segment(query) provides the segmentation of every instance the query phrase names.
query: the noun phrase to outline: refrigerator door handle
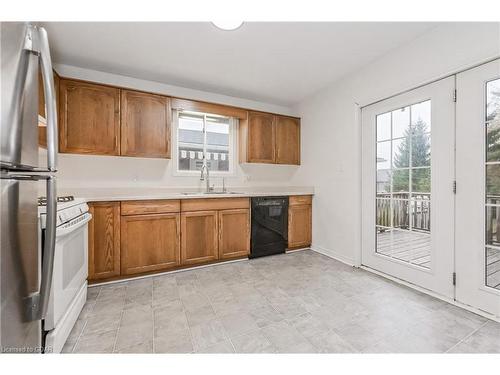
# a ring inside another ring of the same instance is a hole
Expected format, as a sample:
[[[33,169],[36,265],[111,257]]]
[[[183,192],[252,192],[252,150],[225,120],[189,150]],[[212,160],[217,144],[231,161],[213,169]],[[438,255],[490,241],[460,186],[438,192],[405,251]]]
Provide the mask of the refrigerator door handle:
[[[41,70],[42,74],[46,107],[47,127],[47,169],[52,172],[57,170],[58,138],[58,130],[57,111],[52,64],[50,54],[48,38],[46,30],[42,27],[38,27],[40,62],[41,60]]]
[[[56,231],[57,215],[57,203],[56,180],[55,176],[46,176],[47,200],[45,238],[44,242],[42,270],[41,284],[38,304],[37,315],[36,313],[38,319],[44,319],[46,315],[50,296],[53,273],[55,254]]]
[[[37,320],[44,319],[46,315],[51,291],[55,254],[56,231],[57,219],[57,197],[56,180],[55,176],[49,175],[10,174],[1,173],[0,179],[9,179],[23,181],[37,181],[46,180],[46,193],[47,199],[45,237],[43,251],[43,255],[40,290],[39,293],[31,295],[27,301],[28,320]]]

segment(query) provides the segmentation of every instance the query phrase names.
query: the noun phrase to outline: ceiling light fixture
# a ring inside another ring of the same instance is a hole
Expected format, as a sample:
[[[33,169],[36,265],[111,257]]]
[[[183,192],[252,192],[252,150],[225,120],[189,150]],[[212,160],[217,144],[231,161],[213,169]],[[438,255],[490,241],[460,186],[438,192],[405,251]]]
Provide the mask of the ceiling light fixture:
[[[243,25],[243,21],[229,20],[220,20],[216,21],[212,21],[212,24],[218,28],[222,30],[231,31],[231,30],[235,30],[242,26]]]

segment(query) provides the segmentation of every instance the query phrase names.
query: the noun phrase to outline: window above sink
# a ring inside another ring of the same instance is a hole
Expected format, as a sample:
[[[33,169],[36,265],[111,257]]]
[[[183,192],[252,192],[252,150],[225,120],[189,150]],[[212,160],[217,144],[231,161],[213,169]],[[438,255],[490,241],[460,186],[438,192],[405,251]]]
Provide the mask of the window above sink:
[[[234,170],[235,156],[236,152],[235,147],[236,143],[234,139],[237,120],[231,117],[216,115],[207,113],[178,110],[180,111],[174,111],[174,150],[175,174],[180,176],[184,175],[188,176],[199,175],[202,166],[206,163],[210,171],[211,176],[223,176],[232,175]]]

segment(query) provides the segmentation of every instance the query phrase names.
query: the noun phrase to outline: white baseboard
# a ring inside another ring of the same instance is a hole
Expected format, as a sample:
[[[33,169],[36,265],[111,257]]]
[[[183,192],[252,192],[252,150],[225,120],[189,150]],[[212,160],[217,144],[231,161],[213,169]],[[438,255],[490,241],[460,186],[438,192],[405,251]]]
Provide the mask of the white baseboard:
[[[310,248],[308,247],[303,247],[305,248],[292,249],[288,249],[286,250],[286,254],[290,254],[296,252],[308,250],[310,250]]]
[[[246,261],[250,260],[247,258],[243,258],[241,259],[229,260],[220,262],[191,267],[178,269],[169,271],[138,276],[133,276],[121,279],[114,280],[95,283],[91,285],[88,285],[89,288],[94,287],[115,284],[142,279],[149,278],[182,272],[195,270],[198,269],[210,267],[214,267],[225,264]]]
[[[364,270],[378,275],[394,282],[405,286],[425,294],[466,310],[494,321],[500,322],[500,317],[498,317],[489,313],[446,297],[442,295],[403,280],[389,275],[369,267],[363,265],[359,268]]]
[[[428,295],[469,311],[476,314],[495,321],[500,322],[500,317],[495,316],[486,312],[445,297],[429,290],[416,285],[394,277],[371,268],[361,265],[359,268],[372,273],[376,274],[380,276]],[[354,260],[341,255],[330,249],[327,249],[313,244],[310,249],[350,266],[357,267]]]
[[[347,265],[354,267],[355,265],[355,260],[344,256],[338,253],[331,249],[327,249],[320,246],[316,245],[313,244],[310,248],[314,251],[316,252],[324,255],[341,262]]]

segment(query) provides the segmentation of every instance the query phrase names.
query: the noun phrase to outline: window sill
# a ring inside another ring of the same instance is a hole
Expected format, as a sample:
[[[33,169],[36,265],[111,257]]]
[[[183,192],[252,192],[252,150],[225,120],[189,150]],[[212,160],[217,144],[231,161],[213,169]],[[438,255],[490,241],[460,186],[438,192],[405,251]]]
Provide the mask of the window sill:
[[[175,177],[200,177],[200,171],[174,171],[172,175]],[[210,178],[215,177],[235,177],[236,174],[233,172],[209,172],[209,176]]]

